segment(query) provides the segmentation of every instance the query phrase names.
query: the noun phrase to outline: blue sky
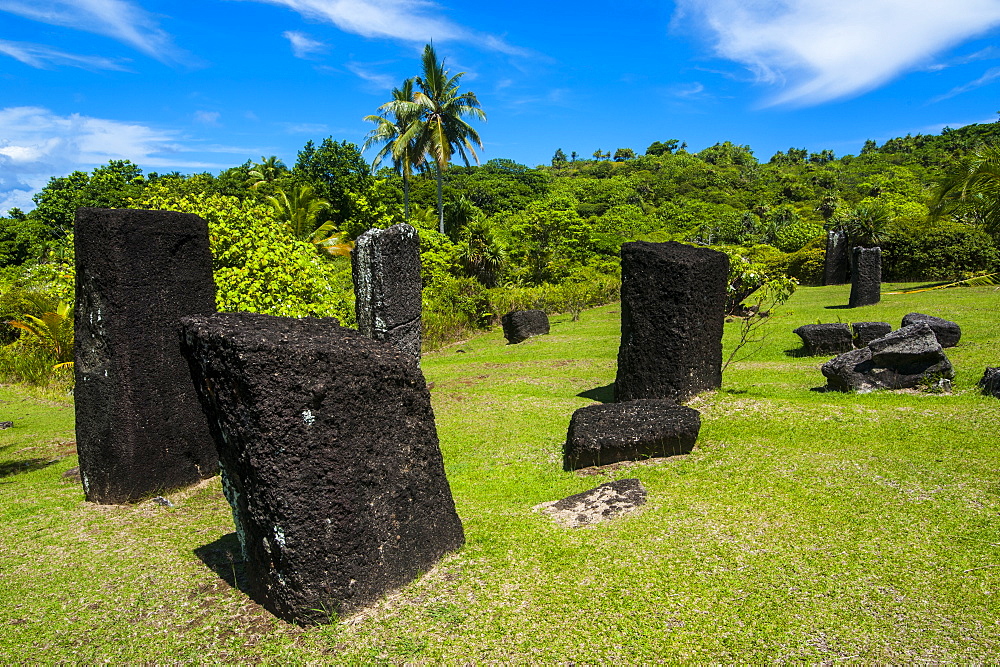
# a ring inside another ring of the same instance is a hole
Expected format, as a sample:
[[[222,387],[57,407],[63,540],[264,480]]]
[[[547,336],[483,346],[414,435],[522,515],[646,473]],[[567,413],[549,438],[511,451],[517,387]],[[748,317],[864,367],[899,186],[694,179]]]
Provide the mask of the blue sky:
[[[214,171],[273,153],[291,165],[303,143],[328,136],[361,144],[368,129],[362,118],[388,99],[389,89],[418,72],[420,50],[431,38],[451,71],[466,71],[465,88],[476,92],[490,119],[478,128],[485,144],[481,159],[508,158],[531,165],[548,162],[557,148],[585,156],[626,146],[641,152],[653,141],[679,138],[696,151],[723,139],[751,146],[760,160],[791,146],[856,154],[864,141],[996,120],[1000,104],[1000,0],[621,0],[617,2],[402,0],[0,0],[0,215],[12,206],[31,208],[30,197],[52,177],[126,157],[149,171]]]

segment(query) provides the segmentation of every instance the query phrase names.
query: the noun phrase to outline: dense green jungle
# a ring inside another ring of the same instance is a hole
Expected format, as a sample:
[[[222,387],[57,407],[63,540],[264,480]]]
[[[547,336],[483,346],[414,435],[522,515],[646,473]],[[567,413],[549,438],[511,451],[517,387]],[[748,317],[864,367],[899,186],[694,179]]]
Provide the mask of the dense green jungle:
[[[633,149],[597,150],[587,156],[557,148],[550,164],[530,167],[505,159],[443,169],[440,218],[435,165],[425,163],[404,182],[404,170],[385,167],[373,172],[356,144],[331,138],[305,144],[290,167],[272,155],[212,174],[148,173],[129,161],[112,161],[93,170],[53,178],[34,198],[37,207],[26,213],[16,209],[0,220],[0,322],[0,367],[8,381],[46,384],[72,374],[57,365],[71,360],[71,306],[74,274],[72,237],[75,211],[80,206],[177,210],[201,215],[209,222],[219,309],[296,316],[333,316],[349,327],[355,322],[349,252],[354,239],[368,229],[408,221],[419,229],[422,247],[425,345],[429,350],[492,326],[510,309],[533,307],[576,316],[581,309],[618,299],[619,249],[623,242],[672,240],[721,248],[732,258],[730,305],[734,308],[756,288],[787,275],[803,285],[821,284],[827,229],[847,229],[853,244],[881,246],[884,281],[952,281],[993,274],[1000,268],[997,182],[970,181],[969,174],[985,165],[995,168],[1000,122],[863,144],[857,156],[794,148],[760,160],[749,147],[724,141],[695,152],[675,138],[652,143],[642,154]]]

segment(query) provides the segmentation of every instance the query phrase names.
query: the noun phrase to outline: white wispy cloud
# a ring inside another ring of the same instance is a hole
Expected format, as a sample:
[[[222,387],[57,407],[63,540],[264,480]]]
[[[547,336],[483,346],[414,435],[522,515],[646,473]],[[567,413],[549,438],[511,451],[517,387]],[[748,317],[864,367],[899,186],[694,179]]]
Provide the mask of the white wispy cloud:
[[[221,113],[214,111],[209,111],[199,110],[194,113],[194,120],[201,124],[217,126]]]
[[[674,28],[694,24],[708,33],[716,55],[743,64],[753,72],[758,81],[782,86],[783,90],[770,101],[774,104],[810,105],[853,96],[881,86],[906,71],[923,66],[934,55],[1000,24],[1000,0],[758,0],[678,0]]]
[[[64,27],[86,31],[110,37],[126,44],[147,55],[163,62],[180,62],[187,59],[187,55],[174,45],[171,36],[160,28],[155,17],[136,4],[125,0],[0,0],[0,11],[11,13],[27,19]]]
[[[294,56],[303,59],[307,59],[324,52],[328,49],[328,45],[312,38],[308,35],[299,31],[285,31],[281,35],[289,40]]]
[[[394,76],[374,70],[371,65],[357,62],[349,62],[345,64],[346,68],[360,78],[372,84],[375,88],[387,90],[399,85],[399,78]]]
[[[203,149],[184,141],[179,131],[158,129],[139,123],[91,117],[75,114],[61,116],[43,107],[11,107],[0,109],[0,216],[13,206],[31,207],[31,196],[47,183],[50,177],[64,175],[78,169],[85,170],[113,159],[128,159],[146,168],[163,168],[216,169],[225,165],[186,160],[180,154]]]
[[[1000,79],[1000,67],[994,67],[987,70],[983,75],[976,79],[963,85],[956,87],[944,94],[933,99],[932,102],[936,102],[944,100],[981,87]]]
[[[107,70],[128,71],[122,60],[108,58],[100,56],[90,56],[67,53],[46,45],[23,42],[0,40],[0,53],[11,57],[29,66],[41,69],[49,69],[54,66],[65,65],[91,70]]]
[[[512,55],[528,55],[528,51],[509,44],[498,36],[481,33],[467,28],[440,16],[438,5],[427,0],[252,0],[258,2],[287,7],[307,18],[332,23],[343,31],[367,37],[389,38],[415,42],[442,41],[456,40],[476,43],[488,49]]]

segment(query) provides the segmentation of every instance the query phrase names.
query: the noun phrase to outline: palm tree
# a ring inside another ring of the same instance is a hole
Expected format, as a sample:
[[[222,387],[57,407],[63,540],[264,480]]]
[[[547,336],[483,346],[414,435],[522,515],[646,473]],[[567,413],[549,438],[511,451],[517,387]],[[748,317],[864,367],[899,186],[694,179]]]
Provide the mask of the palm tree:
[[[363,151],[375,144],[384,144],[371,163],[374,171],[386,156],[391,155],[394,167],[402,175],[404,200],[404,218],[409,221],[409,182],[414,166],[420,166],[423,161],[423,154],[416,145],[415,133],[410,131],[420,122],[418,111],[413,103],[413,93],[414,79],[404,80],[401,88],[392,89],[393,101],[381,106],[382,115],[368,115],[363,119],[376,125],[368,134],[362,148]],[[408,141],[400,141],[405,134],[411,137]],[[398,102],[408,103],[403,105],[393,104]]]
[[[277,156],[273,156],[266,158],[262,155],[260,164],[255,164],[248,174],[251,178],[250,189],[257,190],[261,185],[273,183],[283,172],[288,171],[285,165]]]
[[[443,61],[439,61],[432,45],[427,43],[422,54],[422,74],[416,78],[415,82],[419,89],[414,92],[412,102],[393,101],[382,106],[394,112],[396,108],[408,116],[412,114],[417,120],[411,123],[406,132],[397,139],[404,146],[413,140],[416,151],[429,156],[435,162],[436,170],[439,231],[444,235],[443,174],[456,151],[469,166],[469,153],[479,163],[473,144],[483,147],[482,142],[477,132],[463,118],[470,117],[485,121],[486,117],[474,92],[459,92],[459,85],[464,72],[452,75],[445,69]]]
[[[1000,146],[990,145],[982,145],[973,152],[970,158],[966,161],[939,186],[932,201],[931,212],[935,218],[947,213],[970,212],[975,219],[980,222],[988,233],[1000,235]]]
[[[495,287],[507,259],[506,252],[496,238],[489,224],[481,218],[470,222],[464,234],[464,240],[459,247],[458,260],[469,275],[473,277],[487,287]]]
[[[332,221],[328,222],[317,228],[318,214],[330,207],[329,202],[317,196],[312,185],[304,184],[296,186],[291,192],[279,189],[275,195],[267,197],[268,202],[274,210],[276,220],[287,223],[294,237],[300,240],[308,240],[316,244],[324,243],[339,232]]]

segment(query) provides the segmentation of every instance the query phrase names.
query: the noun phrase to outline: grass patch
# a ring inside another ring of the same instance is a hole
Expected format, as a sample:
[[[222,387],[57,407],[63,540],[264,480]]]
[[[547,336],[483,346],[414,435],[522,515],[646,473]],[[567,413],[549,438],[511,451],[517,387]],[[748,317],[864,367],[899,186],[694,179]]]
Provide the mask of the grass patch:
[[[273,619],[231,584],[241,576],[230,515],[217,478],[169,496],[176,506],[99,507],[83,502],[79,483],[63,475],[74,465],[71,404],[0,387],[0,420],[14,421],[0,436],[0,661],[337,661],[350,662],[619,661],[985,661],[1000,653],[1000,436],[1000,404],[974,389],[986,366],[1000,364],[1000,293],[992,288],[963,288],[885,297],[881,304],[854,310],[828,307],[846,304],[850,286],[803,288],[765,325],[769,336],[753,357],[728,369],[722,390],[701,395],[692,402],[704,415],[696,450],[687,456],[612,467],[595,476],[561,471],[561,447],[572,410],[609,397],[619,339],[617,304],[586,311],[578,322],[555,316],[551,334],[511,347],[494,331],[427,355],[422,363],[431,388],[446,467],[469,543],[422,578],[361,614],[324,627],[303,630]],[[957,369],[954,393],[820,393],[822,358],[794,356],[801,343],[791,330],[805,323],[882,320],[896,325],[911,310],[953,319],[964,327],[961,345],[947,352]],[[649,491],[649,504],[638,514],[590,528],[562,529],[529,508],[623,477],[639,477]],[[727,343],[735,340],[737,322],[726,326]]]

